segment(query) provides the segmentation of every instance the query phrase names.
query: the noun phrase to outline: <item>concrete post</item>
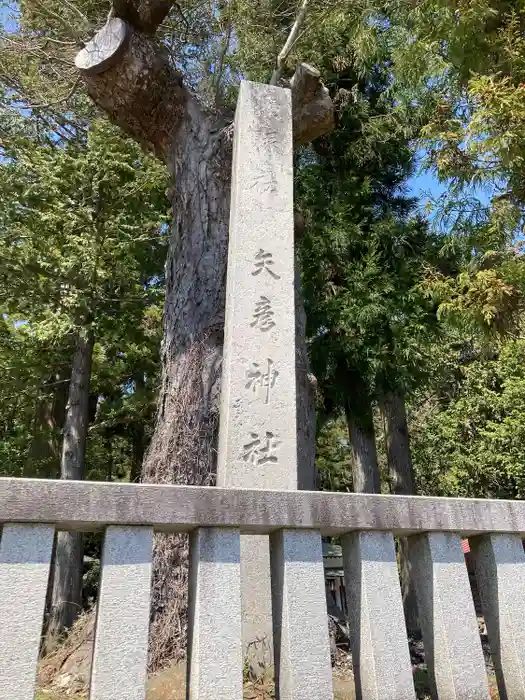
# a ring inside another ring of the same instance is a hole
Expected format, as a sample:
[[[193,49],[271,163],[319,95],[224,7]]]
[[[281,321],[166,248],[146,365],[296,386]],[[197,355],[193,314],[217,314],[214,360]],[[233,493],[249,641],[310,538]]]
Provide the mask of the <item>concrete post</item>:
[[[138,527],[113,526],[107,528],[102,555],[101,580],[97,611],[96,630],[91,681],[90,700],[144,700],[146,693],[146,682],[148,655],[148,632],[149,628],[153,538],[153,527]]]
[[[200,528],[192,532],[190,542],[189,621],[187,699],[192,700],[241,700],[243,695],[241,622],[240,575],[240,539],[238,530],[230,529]]]
[[[272,592],[273,596],[276,699],[283,700],[332,700],[332,679],[321,537],[316,531],[287,531],[276,532],[271,538]]]
[[[6,524],[3,528],[0,546],[0,698],[12,700],[34,700],[37,661],[41,636],[45,601],[54,531],[53,526],[45,525]]]

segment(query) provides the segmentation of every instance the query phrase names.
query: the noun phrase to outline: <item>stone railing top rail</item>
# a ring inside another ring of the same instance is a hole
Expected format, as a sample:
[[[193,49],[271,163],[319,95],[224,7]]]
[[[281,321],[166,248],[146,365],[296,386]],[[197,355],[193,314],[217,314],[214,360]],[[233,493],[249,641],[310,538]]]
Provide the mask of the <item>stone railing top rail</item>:
[[[433,697],[490,700],[484,657],[459,535],[475,536],[470,541],[478,585],[501,698],[520,700],[525,697],[525,660],[523,626],[525,611],[525,555],[521,537],[525,535],[525,502],[288,491],[255,490],[0,478],[0,626],[0,697],[12,700],[32,700],[55,529],[105,530],[89,700],[145,700],[153,556],[154,531],[190,532],[188,695],[193,700],[243,700],[243,666],[241,584],[242,554],[241,533],[269,533],[269,567],[271,580],[275,674],[279,700],[333,700],[321,534],[340,533],[357,698],[416,700],[404,618],[394,534],[412,535],[405,540],[415,590]]]
[[[51,523],[60,529],[97,530],[110,525],[146,525],[163,532],[186,532],[201,527],[238,528],[245,533],[270,533],[282,529],[316,530],[325,535],[336,535],[354,531],[384,531],[406,535],[424,532],[453,532],[468,536],[486,533],[513,533],[525,536],[525,501],[515,501],[297,491],[282,491],[183,486],[135,484],[7,478],[0,478],[0,523]]]

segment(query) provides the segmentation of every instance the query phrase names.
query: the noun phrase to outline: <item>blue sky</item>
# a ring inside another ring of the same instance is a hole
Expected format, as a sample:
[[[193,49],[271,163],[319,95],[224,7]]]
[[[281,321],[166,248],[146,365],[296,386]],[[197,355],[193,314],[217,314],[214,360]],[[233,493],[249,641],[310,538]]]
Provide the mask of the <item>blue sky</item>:
[[[446,186],[438,181],[434,173],[430,171],[419,171],[409,181],[410,195],[425,201],[429,196],[436,198],[441,194],[447,190]]]
[[[0,23],[6,31],[11,32],[16,31],[17,27],[17,23],[14,17],[18,12],[15,6],[15,3],[8,0],[0,0]]]
[[[417,162],[415,174],[409,181],[409,186],[410,194],[415,197],[422,200],[423,206],[429,197],[435,199],[447,191],[447,183],[440,183],[433,170],[424,168],[426,153],[423,149],[418,149],[416,153]],[[469,194],[478,198],[481,202],[486,203],[490,202],[491,193],[490,188],[481,188],[470,188]]]
[[[443,219],[438,220],[434,218],[437,212],[436,207],[426,209],[429,202],[437,202],[440,196],[446,194],[449,186],[447,182],[440,182],[432,169],[424,169],[425,153],[421,148],[417,153],[418,164],[414,176],[408,181],[409,195],[418,198],[418,209],[441,230],[446,230],[449,224]],[[463,190],[465,203],[468,201],[477,200],[482,207],[489,205],[492,198],[497,188],[493,185],[486,185],[483,187],[467,187]],[[439,204],[443,205],[443,201]]]

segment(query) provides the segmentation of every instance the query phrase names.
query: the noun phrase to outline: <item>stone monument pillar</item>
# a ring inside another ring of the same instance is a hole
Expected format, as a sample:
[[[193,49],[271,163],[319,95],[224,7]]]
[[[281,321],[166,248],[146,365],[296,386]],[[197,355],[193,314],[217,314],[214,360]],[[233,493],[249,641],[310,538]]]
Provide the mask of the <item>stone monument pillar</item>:
[[[218,462],[218,486],[276,489],[296,489],[298,485],[297,458],[294,287],[293,168],[291,95],[289,90],[244,81],[240,88],[235,123],[224,351]],[[269,663],[272,657],[272,634],[269,537],[241,535],[241,583],[244,649],[254,643],[259,660],[263,650]]]

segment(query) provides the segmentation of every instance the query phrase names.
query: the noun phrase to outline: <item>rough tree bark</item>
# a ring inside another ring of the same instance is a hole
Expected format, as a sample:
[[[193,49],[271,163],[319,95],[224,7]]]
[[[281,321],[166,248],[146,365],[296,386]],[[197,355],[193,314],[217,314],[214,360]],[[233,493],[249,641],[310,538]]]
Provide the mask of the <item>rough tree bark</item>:
[[[404,397],[400,392],[387,392],[381,398],[379,404],[384,427],[389,474],[390,489],[393,494],[409,495],[414,493],[414,477],[410,449],[410,444]]]
[[[404,397],[399,391],[388,391],[381,398],[379,404],[383,422],[388,464],[390,489],[393,494],[404,495],[415,494],[414,476],[410,450],[410,443]],[[399,538],[400,573],[406,624],[409,635],[417,637],[420,635],[416,597],[410,573],[410,562],[408,554],[408,543],[406,538]]]
[[[78,55],[76,63],[84,78],[89,94],[114,122],[165,161],[175,186],[172,191],[173,219],[166,271],[166,294],[162,351],[162,381],[155,432],[144,462],[142,477],[144,482],[211,485],[215,478],[224,315],[230,193],[232,128],[218,113],[209,113],[185,87],[179,74],[172,68],[159,46],[144,32],[153,33],[152,16],[158,26],[173,3],[162,0],[120,0],[114,8],[115,16]],[[188,544],[185,536],[158,536],[155,541],[150,664],[154,669],[185,653]],[[301,64],[291,83],[294,117],[294,142],[303,144],[333,128],[333,106],[316,70]],[[312,391],[309,387],[303,321],[299,313],[297,325],[297,349],[299,452],[313,475],[314,440]]]
[[[345,384],[347,391],[345,403],[345,412],[352,451],[353,460],[352,467],[354,492],[380,493],[380,476],[377,455],[372,405],[366,384],[358,370],[345,369]]]
[[[45,477],[50,478],[57,478],[60,468],[60,432],[64,424],[66,406],[68,390],[68,380],[60,373],[55,373],[44,386],[44,396],[39,396],[36,405],[32,440],[28,460],[29,473],[34,473],[33,468],[36,463],[45,465]]]
[[[91,371],[93,346],[93,336],[90,330],[80,329],[78,336],[72,362],[71,377],[64,425],[61,464],[61,478],[79,480],[84,479],[84,463],[89,413],[89,387]],[[58,532],[56,537],[52,592],[47,634],[49,640],[56,638],[71,626],[82,609],[82,578],[83,554],[82,533]]]

